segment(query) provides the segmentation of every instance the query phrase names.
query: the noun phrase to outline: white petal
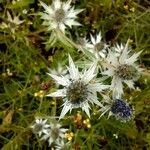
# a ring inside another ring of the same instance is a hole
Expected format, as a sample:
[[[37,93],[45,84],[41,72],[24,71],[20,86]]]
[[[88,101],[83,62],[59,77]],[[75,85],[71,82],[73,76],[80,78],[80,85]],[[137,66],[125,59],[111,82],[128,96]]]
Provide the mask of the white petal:
[[[46,119],[41,122],[44,124],[47,122],[47,119]]]
[[[86,83],[90,82],[91,78],[92,80],[94,76],[95,78],[96,74],[94,74],[96,67],[96,63],[95,63],[93,64],[92,64],[90,68],[86,71],[84,73],[82,80]]]
[[[76,80],[78,80],[79,76],[79,73],[77,68],[76,68],[74,63],[70,55],[69,56],[69,66],[68,70],[70,74],[71,79]]]
[[[90,107],[88,103],[86,103],[82,106],[82,110],[85,111],[89,118],[90,118],[90,112],[89,111]]]
[[[114,74],[114,69],[110,68],[107,69],[109,70],[104,71],[101,73],[102,75],[113,76]]]
[[[53,6],[55,11],[61,8],[62,2],[59,0],[54,0],[53,2]]]
[[[34,121],[38,124],[41,123],[41,119],[37,119]]]
[[[106,113],[108,113],[106,112],[110,110],[110,106],[102,106],[102,108],[100,110],[102,113],[99,118],[100,118]]]
[[[106,59],[110,64],[108,64],[108,67],[111,67],[112,66],[113,68],[113,66],[116,67],[119,65],[118,59],[112,51],[109,51],[108,55]],[[110,65],[110,66],[109,66],[109,65]]]
[[[134,89],[134,82],[131,80],[124,80],[124,81],[128,86],[129,88]]]
[[[102,58],[106,58],[106,54],[103,52],[99,52],[99,54]]]
[[[71,104],[68,104],[66,103],[63,108],[60,115],[59,120],[63,118],[68,111],[71,110]]]
[[[49,141],[49,147],[54,141],[52,137],[49,137],[48,143]]]
[[[8,11],[7,12],[8,21],[13,22],[13,19]]]
[[[68,0],[67,2],[62,4],[62,7],[64,11],[68,11],[68,10],[71,6],[70,5],[72,0]]]
[[[52,97],[65,97],[66,95],[66,89],[59,89],[61,90],[57,90],[57,91],[47,95],[47,96]]]
[[[51,7],[47,6],[44,2],[40,1],[40,3],[44,8],[47,13],[51,15],[54,13],[54,12]]]
[[[126,60],[126,64],[127,63],[131,65],[136,61],[137,61],[138,56],[143,52],[141,51],[139,52],[134,54],[129,58]]]
[[[41,13],[41,19],[48,20],[50,20],[50,16],[49,15],[45,13]]]
[[[121,56],[120,54],[119,62],[122,64],[124,64],[126,59],[127,59],[129,51],[128,49],[129,41],[130,40],[128,40],[123,50]]]
[[[75,16],[84,10],[85,9],[76,9],[75,11],[73,6],[67,13],[66,15],[68,15],[65,17],[72,19],[70,18],[74,19],[78,17],[77,16]]]
[[[106,89],[110,87],[109,85],[104,85],[100,83],[96,83],[92,84],[88,84],[90,85],[88,86],[91,90],[92,91],[96,91],[100,92],[104,89]]]
[[[50,75],[54,80],[56,80],[57,83],[61,85],[66,86],[70,84],[70,81],[66,78],[62,76],[63,77],[56,76],[58,75],[53,75],[49,73],[46,74]]]
[[[102,104],[96,99],[98,98],[91,95],[90,97],[89,95],[89,101],[92,103],[94,103],[99,106],[102,107]]]
[[[81,24],[76,21],[75,21],[72,19],[67,19],[67,21],[66,19],[64,23],[70,27],[70,29],[73,25],[76,26],[80,26]]]
[[[89,43],[87,43],[86,46],[91,53],[95,52],[94,51],[94,45]]]
[[[59,25],[59,29],[64,33],[65,33],[66,25],[65,27],[64,23],[60,23]]]
[[[90,34],[91,40],[93,45],[97,44],[95,38],[91,35]]]
[[[100,31],[96,38],[96,43],[102,42],[101,41],[102,36],[101,38],[101,33]]]

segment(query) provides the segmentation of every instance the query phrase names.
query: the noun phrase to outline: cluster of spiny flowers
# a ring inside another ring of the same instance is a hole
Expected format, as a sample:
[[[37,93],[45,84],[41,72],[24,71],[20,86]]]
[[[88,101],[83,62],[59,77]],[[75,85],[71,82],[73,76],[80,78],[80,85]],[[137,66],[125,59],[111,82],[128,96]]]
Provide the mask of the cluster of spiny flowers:
[[[56,150],[67,150],[69,147],[69,142],[66,142],[65,140],[65,136],[67,133],[65,132],[69,129],[63,128],[62,127],[54,118],[43,119],[42,117],[37,117],[39,118],[36,118],[34,123],[33,124],[32,126],[31,124],[31,128],[33,131],[33,133],[37,134],[41,140],[42,141],[46,141],[50,144],[48,145],[51,146],[53,144]]]
[[[142,70],[136,63],[137,59],[141,52],[133,53],[129,45],[129,39],[126,44],[117,44],[112,47],[104,42],[102,40],[101,31],[95,36],[91,35],[91,39],[89,40],[83,38],[79,45],[75,42],[69,40],[72,45],[73,42],[73,46],[84,53],[89,59],[81,64],[86,64],[84,67],[76,66],[71,56],[68,54],[69,64],[66,71],[64,72],[68,72],[60,75],[54,74],[50,71],[48,75],[55,80],[58,88],[60,84],[61,89],[59,89],[55,92],[49,94],[46,96],[53,97],[63,97],[63,107],[59,119],[63,119],[65,115],[69,112],[71,113],[73,109],[82,109],[87,115],[89,118],[91,115],[91,105],[97,105],[100,109],[100,116],[108,112],[108,116],[112,115],[123,122],[130,120],[133,116],[133,109],[127,101],[122,99],[124,92],[124,82],[129,88],[134,89],[134,83],[139,77]],[[66,32],[67,27],[77,26],[81,25],[75,20],[80,12],[85,11],[82,9],[74,9],[74,7],[71,7],[71,0],[69,0],[66,2],[62,2],[59,0],[54,0],[51,6],[47,6],[45,3],[41,2],[40,3],[46,11],[41,13],[41,17],[44,21],[44,25],[48,26],[48,30],[55,36],[55,38],[61,39],[60,36],[66,37]],[[111,77],[111,83],[108,85],[103,84],[104,79]],[[101,101],[97,95],[99,93],[103,98]],[[103,77],[99,78],[98,75]]]

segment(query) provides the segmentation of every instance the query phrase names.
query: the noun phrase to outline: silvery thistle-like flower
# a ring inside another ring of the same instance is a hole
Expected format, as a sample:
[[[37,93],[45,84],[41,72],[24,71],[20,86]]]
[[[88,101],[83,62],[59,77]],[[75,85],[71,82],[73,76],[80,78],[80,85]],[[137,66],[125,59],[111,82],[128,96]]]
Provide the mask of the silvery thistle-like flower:
[[[61,125],[58,123],[50,123],[50,129],[47,131],[45,133],[41,139],[42,140],[48,140],[49,146],[53,143],[59,144],[62,143],[63,139],[64,141],[65,133],[68,129],[62,128],[61,129]]]
[[[39,135],[40,138],[42,134],[47,132],[49,127],[51,126],[48,124],[47,123],[47,119],[43,119],[45,120],[38,118],[35,120],[35,122],[31,127],[34,133]]]
[[[139,77],[140,74],[142,70],[135,62],[136,62],[138,57],[141,53],[141,51],[137,53],[131,54],[131,50],[129,49],[128,48],[128,42],[127,42],[122,52],[119,56],[116,56],[113,51],[109,51],[108,55],[106,59],[106,66],[107,70],[101,73],[104,75],[106,75],[112,77],[111,86],[113,91],[113,95],[122,95],[123,93],[123,82],[127,84],[128,87],[134,89],[134,81],[136,81]]]
[[[107,88],[109,87],[108,85],[104,85],[101,83],[95,82],[97,81],[93,78],[97,75],[94,73],[96,68],[96,64],[93,64],[89,69],[84,71],[84,73],[79,72],[78,68],[76,68],[74,63],[71,57],[69,55],[69,68],[68,66],[69,75],[67,76],[58,76],[51,74],[48,73],[56,82],[64,87],[63,89],[60,89],[55,92],[48,95],[46,96],[55,97],[63,97],[63,102],[64,100],[62,112],[61,113],[59,119],[63,118],[68,111],[72,112],[72,109],[77,108],[82,108],[82,110],[86,112],[86,113],[90,118],[90,114],[89,109],[90,109],[89,102],[93,104],[94,103],[99,106],[101,106],[101,103],[98,101],[97,96],[97,92],[101,92],[102,90]],[[92,81],[93,79],[93,83]]]
[[[101,58],[105,58],[106,57],[108,45],[102,41],[102,39],[101,32],[100,32],[95,36],[97,37],[95,37],[91,35],[90,34],[91,39],[91,43],[87,43],[86,45],[87,49],[88,50],[92,53],[94,54],[97,59]]]
[[[108,119],[111,116],[115,116],[116,119],[122,121],[120,122],[125,122],[131,120],[132,117],[133,119],[133,111],[134,111],[132,107],[127,103],[128,102],[124,100],[119,98],[111,99],[107,96],[105,96],[103,101],[104,103],[105,104],[101,107],[100,112],[102,112],[101,116],[99,117],[102,117],[105,113],[109,112],[108,115]]]
[[[71,28],[73,26],[78,26],[81,24],[74,20],[77,18],[77,14],[78,14],[82,11],[84,10],[82,9],[74,9],[74,7],[71,7],[71,0],[69,0],[66,2],[62,2],[59,0],[53,0],[53,2],[51,6],[48,6],[44,3],[40,1],[40,4],[44,7],[45,11],[44,14],[43,12],[41,18],[45,20],[44,23],[44,25],[48,26],[48,30],[58,29],[62,31],[63,32],[65,32],[66,26],[69,26]]]
[[[15,16],[11,16],[9,12],[7,10],[7,21],[8,23],[7,24],[3,22],[2,24],[3,28],[9,28],[14,35],[15,31],[19,25],[23,23],[24,21],[25,20],[21,20],[19,19],[19,15],[17,16],[13,15]]]

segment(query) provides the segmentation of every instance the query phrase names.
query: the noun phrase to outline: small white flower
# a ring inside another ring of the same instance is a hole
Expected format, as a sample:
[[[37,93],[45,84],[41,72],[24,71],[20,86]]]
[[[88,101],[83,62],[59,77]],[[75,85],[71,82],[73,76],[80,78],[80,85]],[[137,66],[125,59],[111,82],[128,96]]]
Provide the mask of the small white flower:
[[[38,118],[34,121],[36,122],[30,127],[32,128],[34,133],[39,135],[40,138],[42,134],[47,132],[49,127],[51,126],[48,124],[47,123],[47,119],[43,120],[43,119]]]
[[[117,140],[118,138],[118,134],[113,134],[113,135]]]
[[[59,144],[63,142],[61,141],[63,141],[65,137],[65,133],[68,129],[61,128],[61,125],[58,123],[52,123],[51,121],[50,125],[50,129],[48,131],[44,132],[46,134],[40,139],[43,140],[48,140],[49,146],[53,143]]]
[[[90,114],[89,109],[90,109],[89,102],[93,104],[94,103],[99,106],[101,106],[101,104],[97,99],[97,92],[101,92],[104,89],[108,88],[108,86],[98,82],[96,80],[92,79],[97,75],[94,73],[96,68],[96,64],[93,64],[89,69],[84,71],[84,73],[80,73],[78,69],[79,68],[76,68],[73,61],[71,57],[69,55],[69,68],[68,66],[69,75],[67,76],[58,76],[51,74],[49,74],[56,82],[64,87],[63,89],[60,89],[55,92],[48,95],[46,96],[55,97],[63,97],[64,102],[62,111],[59,119],[63,118],[68,111],[72,112],[72,109],[77,108],[82,108],[82,110],[86,112],[86,113],[90,118]]]
[[[86,45],[87,49],[88,50],[92,53],[94,54],[97,59],[101,58],[105,58],[106,57],[108,45],[102,41],[102,39],[101,32],[100,32],[95,36],[97,37],[95,37],[91,35],[90,34],[91,38],[91,43],[87,43]]]
[[[138,57],[141,53],[141,51],[137,53],[133,54],[131,54],[131,50],[129,49],[128,48],[128,41],[127,43],[123,49],[120,55],[119,56],[115,55],[113,51],[109,51],[108,55],[106,59],[106,66],[104,66],[108,69],[101,74],[106,75],[112,77],[111,86],[113,91],[113,95],[122,95],[123,93],[123,82],[128,85],[128,87],[133,89],[134,87],[134,81],[136,81],[139,77],[139,75],[142,70],[135,62],[136,62]]]
[[[41,18],[45,20],[44,23],[47,27],[48,25],[48,30],[58,29],[62,31],[63,32],[65,32],[66,26],[69,26],[70,28],[74,25],[77,26],[81,24],[74,20],[78,17],[76,15],[80,13],[80,12],[84,10],[80,9],[76,9],[76,10],[73,9],[75,8],[70,6],[71,0],[69,0],[66,2],[62,2],[59,0],[54,0],[51,6],[48,6],[44,3],[40,1],[40,4],[44,7],[45,11],[45,13],[42,13],[42,17]]]
[[[8,19],[7,17],[8,25],[8,26],[12,32],[13,33],[15,33],[16,28],[21,24],[25,21],[24,20],[20,20],[19,17],[20,16],[13,16],[13,18],[7,10],[7,15]]]
[[[106,113],[108,112],[108,119],[111,116],[115,116],[116,119],[122,121],[120,122],[125,122],[131,120],[132,117],[133,119],[133,110],[131,106],[127,103],[128,102],[124,100],[119,98],[111,99],[107,96],[104,96],[103,105],[100,110],[101,114],[100,117],[101,117]]]

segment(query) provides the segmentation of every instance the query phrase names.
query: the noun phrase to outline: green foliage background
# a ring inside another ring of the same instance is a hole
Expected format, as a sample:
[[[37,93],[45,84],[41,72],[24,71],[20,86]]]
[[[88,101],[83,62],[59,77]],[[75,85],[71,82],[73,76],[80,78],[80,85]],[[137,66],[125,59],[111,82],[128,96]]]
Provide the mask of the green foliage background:
[[[0,28],[0,113],[0,149],[4,150],[35,149],[52,149],[47,147],[47,144],[42,143],[31,131],[29,127],[33,122],[36,116],[42,116],[46,115],[51,116],[55,114],[59,116],[61,109],[61,101],[45,97],[35,97],[35,93],[43,89],[45,95],[55,89],[54,83],[46,73],[48,67],[53,69],[57,67],[58,62],[65,66],[67,63],[68,52],[71,53],[74,60],[78,60],[83,56],[72,46],[67,47],[63,42],[58,42],[52,46],[48,41],[50,34],[43,25],[38,12],[43,11],[37,0],[20,0],[14,4],[9,0],[0,0],[0,23],[7,22],[7,10],[16,15],[20,13],[20,18],[26,21],[19,26],[19,27],[13,36],[9,28],[6,29]],[[80,27],[76,27],[67,30],[71,32],[67,36],[73,38],[71,39],[76,40],[81,36],[88,36],[89,38],[90,33],[97,33],[101,29],[103,36],[107,43],[126,42],[128,38],[132,39],[131,45],[136,52],[142,50],[143,50],[140,60],[141,65],[144,69],[143,75],[136,84],[141,90],[130,91],[127,88],[125,97],[128,98],[135,108],[135,117],[133,121],[125,124],[117,121],[113,118],[108,119],[104,117],[98,121],[97,119],[99,115],[94,112],[90,119],[91,125],[91,129],[78,129],[73,122],[73,115],[68,115],[63,121],[63,125],[68,126],[75,136],[72,142],[72,149],[77,150],[100,150],[146,150],[150,149],[150,70],[150,2],[147,0],[72,0],[72,4],[74,4],[76,8],[84,8],[85,10],[79,16],[78,21],[84,25]],[[50,5],[51,1],[48,0],[42,1]],[[21,13],[25,8],[28,12],[27,14]],[[114,133],[118,135],[117,140],[114,136]],[[46,84],[48,88],[43,88]]]

